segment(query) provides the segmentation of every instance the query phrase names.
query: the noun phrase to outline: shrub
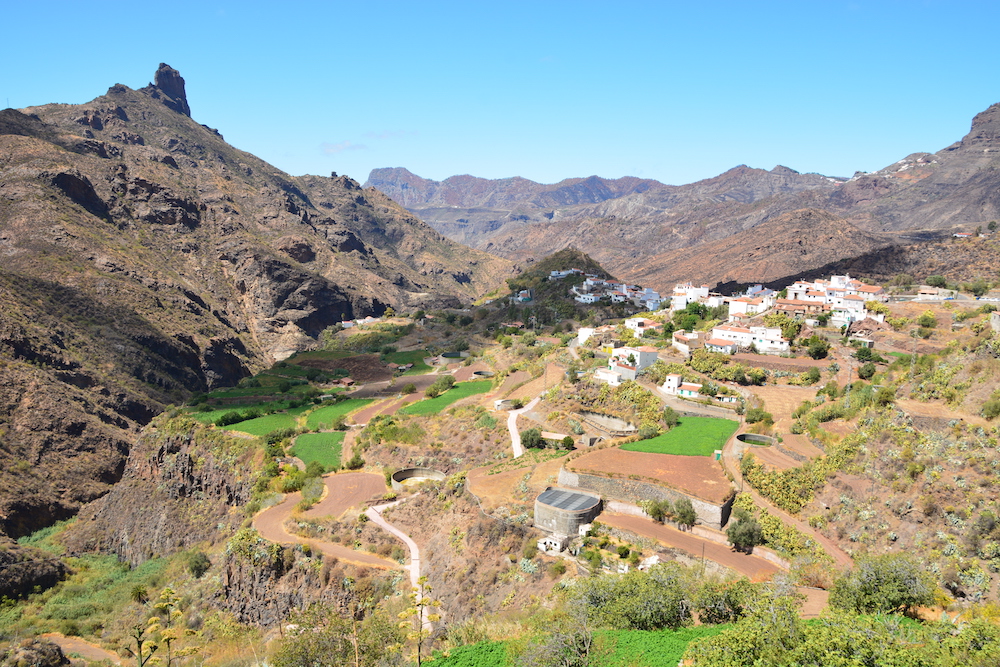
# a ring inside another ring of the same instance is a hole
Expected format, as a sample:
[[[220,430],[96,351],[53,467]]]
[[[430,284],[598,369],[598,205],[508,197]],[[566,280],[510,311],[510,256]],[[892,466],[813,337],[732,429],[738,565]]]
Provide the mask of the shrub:
[[[932,328],[936,327],[937,323],[936,318],[931,310],[926,311],[917,318],[917,322],[918,326],[928,328]]]
[[[762,408],[757,407],[746,410],[745,418],[746,422],[751,424],[760,422],[773,423],[773,416]]]
[[[927,276],[925,283],[929,286],[942,288],[946,286],[946,280],[944,276],[938,275]]]
[[[545,446],[540,430],[536,428],[532,428],[521,432],[521,445],[526,448],[536,448]]]
[[[347,461],[344,467],[349,470],[356,470],[360,469],[365,465],[365,461],[362,457],[360,451],[355,451],[351,459]]]
[[[727,529],[726,534],[728,539],[737,550],[748,553],[752,552],[753,548],[758,545],[763,544],[763,534],[761,526],[755,519],[744,513],[739,519]]]
[[[858,368],[858,376],[862,379],[867,380],[871,378],[875,375],[877,369],[875,365],[871,362],[867,362]]]
[[[211,566],[211,562],[207,556],[203,551],[198,550],[187,554],[186,561],[186,565],[189,573],[197,579],[201,578],[208,570]]]
[[[406,384],[400,389],[403,394],[411,394],[416,392],[416,388],[415,384],[411,382]]]

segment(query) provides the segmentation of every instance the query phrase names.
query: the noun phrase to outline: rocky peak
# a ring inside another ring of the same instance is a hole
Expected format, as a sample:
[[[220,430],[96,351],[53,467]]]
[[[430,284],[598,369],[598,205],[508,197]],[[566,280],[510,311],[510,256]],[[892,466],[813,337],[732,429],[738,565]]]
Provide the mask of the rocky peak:
[[[996,103],[975,116],[973,120],[970,132],[962,139],[961,144],[967,147],[971,146],[982,147],[986,145],[1000,147],[1000,103]]]
[[[160,63],[154,78],[154,83],[151,87],[163,95],[162,101],[169,108],[190,117],[191,113],[186,97],[185,82],[178,71],[164,63]]]

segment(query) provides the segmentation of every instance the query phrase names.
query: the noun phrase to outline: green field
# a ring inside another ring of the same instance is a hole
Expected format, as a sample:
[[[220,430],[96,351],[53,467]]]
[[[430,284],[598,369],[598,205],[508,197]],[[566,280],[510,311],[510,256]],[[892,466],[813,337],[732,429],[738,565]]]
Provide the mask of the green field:
[[[340,431],[335,432],[309,433],[298,436],[291,453],[307,464],[314,460],[320,462],[327,470],[340,468],[341,448],[346,433]]]
[[[598,630],[594,632],[594,642],[590,655],[590,664],[594,667],[677,667],[690,642],[697,638],[714,636],[731,625],[715,625],[656,631],[620,630]],[[485,641],[480,643],[459,647],[451,650],[448,658],[440,657],[432,662],[437,667],[510,667],[516,664],[516,657],[508,653],[506,641]]]
[[[484,380],[459,383],[436,398],[423,400],[402,408],[399,412],[403,414],[416,415],[425,415],[439,412],[456,401],[474,395],[488,392],[493,384],[491,380]]]
[[[232,405],[217,409],[204,412],[193,412],[189,415],[199,422],[207,424],[212,423],[222,415],[232,412],[242,412],[252,408],[265,412],[271,410],[284,410],[288,409],[289,401],[278,401],[276,402],[260,403]]]
[[[306,422],[307,427],[311,429],[321,428],[321,424],[332,424],[342,415],[346,415],[371,403],[373,399],[348,399],[332,405],[319,408],[308,415]]]
[[[628,451],[697,456],[712,455],[715,450],[721,449],[738,427],[738,423],[727,419],[704,417],[683,417],[674,429],[653,438],[625,444],[621,448]]]
[[[298,416],[313,406],[307,405],[301,407],[236,423],[225,427],[228,430],[233,430],[259,436],[264,436],[276,430],[296,428]]]

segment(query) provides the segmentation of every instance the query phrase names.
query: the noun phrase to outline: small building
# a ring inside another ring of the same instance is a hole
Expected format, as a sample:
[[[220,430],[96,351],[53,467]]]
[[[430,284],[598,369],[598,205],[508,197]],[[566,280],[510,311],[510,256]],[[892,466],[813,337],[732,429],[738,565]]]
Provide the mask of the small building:
[[[534,516],[534,523],[536,527],[555,536],[577,536],[581,526],[592,522],[600,513],[603,507],[601,497],[595,494],[577,490],[549,487],[535,499]]]
[[[737,344],[733,341],[721,338],[713,338],[705,341],[705,349],[714,352],[729,354],[735,354],[738,348]]]

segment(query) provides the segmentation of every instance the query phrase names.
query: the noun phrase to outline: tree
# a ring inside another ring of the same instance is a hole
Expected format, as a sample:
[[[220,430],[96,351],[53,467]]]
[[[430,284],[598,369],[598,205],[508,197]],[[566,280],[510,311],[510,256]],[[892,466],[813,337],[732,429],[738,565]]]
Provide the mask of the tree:
[[[918,326],[928,328],[934,328],[937,324],[936,319],[932,311],[927,310],[917,318],[917,322]]]
[[[588,617],[595,625],[624,630],[659,630],[665,628],[677,628],[688,624],[691,619],[688,601],[690,593],[685,570],[677,564],[661,564],[653,566],[648,572],[631,571],[622,576],[604,574],[581,581],[573,588],[571,600],[582,603],[588,612]]]
[[[710,580],[703,583],[698,589],[694,597],[699,620],[703,624],[716,624],[736,622],[748,612],[750,607],[761,593],[761,585],[752,583],[745,576],[735,580]]]
[[[522,447],[529,448],[538,448],[544,446],[544,441],[542,437],[541,432],[538,428],[532,428],[521,432],[520,440]]]
[[[571,435],[565,435],[561,441],[562,449],[568,450],[573,449],[575,442]]]
[[[188,553],[187,558],[187,567],[189,571],[196,579],[200,579],[211,566],[211,561],[203,551],[199,550]]]
[[[927,277],[925,282],[928,286],[941,288],[945,287],[947,283],[945,277],[940,275],[932,275]]]
[[[754,518],[745,512],[742,512],[735,523],[729,526],[726,532],[728,539],[735,549],[748,553],[752,552],[753,548],[758,545],[763,544],[763,535],[761,526]]]
[[[672,407],[668,406],[663,409],[663,421],[669,431],[679,423],[679,415]]]
[[[910,614],[915,607],[934,603],[936,589],[932,576],[907,554],[890,554],[860,557],[851,571],[836,580],[830,595],[830,606],[837,608],[866,614],[875,613],[897,613]]]
[[[691,642],[683,657],[683,664],[692,664],[698,667],[740,667],[752,665],[785,665],[787,653],[803,642],[806,627],[799,617],[799,601],[793,596],[774,595],[769,597],[761,596],[753,605],[749,613],[732,627],[714,636]],[[826,665],[822,662],[815,665]]]
[[[862,379],[867,380],[873,377],[877,370],[875,364],[869,361],[865,363],[858,368],[858,376]]]
[[[697,520],[697,514],[690,499],[686,497],[682,497],[674,503],[674,510],[678,524],[689,528],[694,526]]]
[[[808,340],[807,355],[816,360],[826,358],[830,349],[830,344],[824,339],[818,336],[814,335]]]

